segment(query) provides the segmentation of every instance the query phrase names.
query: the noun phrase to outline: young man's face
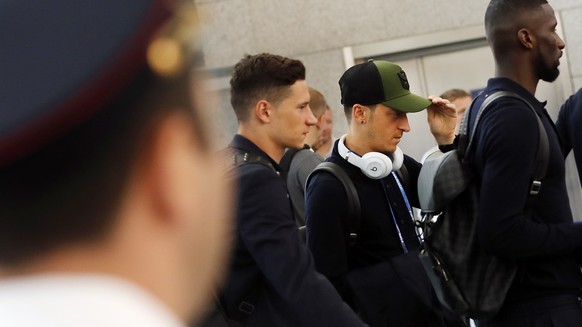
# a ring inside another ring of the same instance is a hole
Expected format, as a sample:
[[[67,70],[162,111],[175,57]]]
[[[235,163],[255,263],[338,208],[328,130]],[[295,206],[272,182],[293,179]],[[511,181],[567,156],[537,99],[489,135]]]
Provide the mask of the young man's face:
[[[303,147],[307,133],[309,132],[310,126],[316,125],[317,121],[309,106],[310,97],[308,87],[304,80],[300,80],[290,86],[286,97],[278,103],[272,104],[274,108],[272,119],[272,124],[271,136],[274,141],[282,147],[293,148],[299,148]]]
[[[374,110],[370,110],[370,117],[366,124],[368,129],[367,134],[368,146],[371,151],[386,153],[393,153],[396,149],[404,133],[410,130],[406,113],[395,110],[379,103]]]

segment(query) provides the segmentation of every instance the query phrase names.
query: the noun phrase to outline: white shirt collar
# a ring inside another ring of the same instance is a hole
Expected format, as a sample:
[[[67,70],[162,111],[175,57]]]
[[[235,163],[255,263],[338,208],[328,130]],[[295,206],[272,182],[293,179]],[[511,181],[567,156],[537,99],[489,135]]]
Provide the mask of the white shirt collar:
[[[138,286],[122,279],[100,275],[84,275],[49,274],[27,277],[13,278],[0,280],[0,326],[23,327],[76,327],[80,326],[89,327],[108,327],[112,326],[119,327],[137,326],[142,327],[182,327],[186,326],[162,302]]]

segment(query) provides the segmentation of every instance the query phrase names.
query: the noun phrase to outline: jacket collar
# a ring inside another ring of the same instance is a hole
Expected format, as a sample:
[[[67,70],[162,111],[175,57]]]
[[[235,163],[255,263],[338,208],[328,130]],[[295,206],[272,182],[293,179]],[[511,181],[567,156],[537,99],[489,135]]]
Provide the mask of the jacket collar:
[[[489,94],[495,91],[504,90],[513,92],[517,94],[529,102],[539,113],[543,113],[543,109],[544,109],[548,101],[541,102],[532,94],[522,86],[516,82],[508,78],[502,77],[498,77],[489,79],[487,87],[487,91]]]
[[[235,134],[229,146],[229,147],[239,149],[245,152],[252,153],[263,157],[269,161],[274,166],[277,171],[281,171],[281,168],[278,162],[275,161],[256,145],[251,141],[245,137],[239,134]]]

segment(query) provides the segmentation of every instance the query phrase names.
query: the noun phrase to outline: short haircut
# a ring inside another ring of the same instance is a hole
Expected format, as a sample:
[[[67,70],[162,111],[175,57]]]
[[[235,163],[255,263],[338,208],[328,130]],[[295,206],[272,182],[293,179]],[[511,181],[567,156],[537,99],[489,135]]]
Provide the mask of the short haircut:
[[[344,112],[346,119],[348,123],[348,125],[351,121],[352,110],[353,106],[348,106],[344,105]]]
[[[491,0],[486,10],[485,19],[485,26],[486,30],[490,30],[494,26],[502,25],[514,21],[520,15],[528,12],[532,10],[537,10],[543,5],[548,3],[547,0]]]
[[[264,99],[275,104],[283,100],[292,85],[299,80],[305,80],[305,67],[301,61],[266,53],[254,55],[247,55],[236,64],[230,81],[231,89],[231,104],[239,122],[247,121],[250,116],[250,110],[259,101]]]
[[[459,98],[467,97],[471,97],[471,95],[466,91],[462,89],[455,88],[447,90],[440,95],[441,98],[451,101],[451,102]]]
[[[315,117],[318,118],[322,116],[325,112],[326,108],[328,108],[326,101],[322,93],[315,89],[311,87],[309,87],[310,99],[309,105]]]
[[[502,62],[509,58],[508,54],[512,53],[517,45],[515,35],[520,28],[528,27],[528,21],[524,20],[531,16],[532,11],[541,10],[541,6],[547,4],[547,0],[491,0],[487,8],[485,16],[485,29],[487,38],[494,57],[497,63]]]
[[[15,265],[35,258],[67,244],[99,240],[107,234],[115,223],[115,217],[132,170],[137,160],[138,154],[143,153],[159,119],[174,111],[183,111],[198,132],[201,127],[191,108],[189,89],[190,70],[185,71],[178,76],[170,78],[161,78],[146,67],[128,88],[88,120],[35,152],[0,169],[0,265]],[[204,145],[206,141],[201,133],[196,141]]]
[[[345,106],[344,104],[344,113],[346,117],[348,124],[351,123],[352,117],[351,118],[352,114],[353,106]],[[368,107],[371,111],[375,111],[378,105],[379,104],[375,104],[373,105],[369,105],[365,106]]]

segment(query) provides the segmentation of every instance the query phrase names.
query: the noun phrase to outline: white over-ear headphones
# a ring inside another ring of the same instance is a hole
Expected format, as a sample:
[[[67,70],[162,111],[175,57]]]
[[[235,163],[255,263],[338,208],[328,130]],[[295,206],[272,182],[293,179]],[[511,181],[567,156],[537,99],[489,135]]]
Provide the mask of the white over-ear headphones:
[[[379,152],[370,152],[361,157],[347,148],[345,142],[346,135],[344,134],[340,139],[338,143],[338,151],[341,157],[345,158],[348,162],[361,169],[362,172],[368,177],[372,179],[380,179],[388,176],[391,172],[399,169],[402,165],[404,157],[401,150],[398,146],[394,153],[389,156]]]

